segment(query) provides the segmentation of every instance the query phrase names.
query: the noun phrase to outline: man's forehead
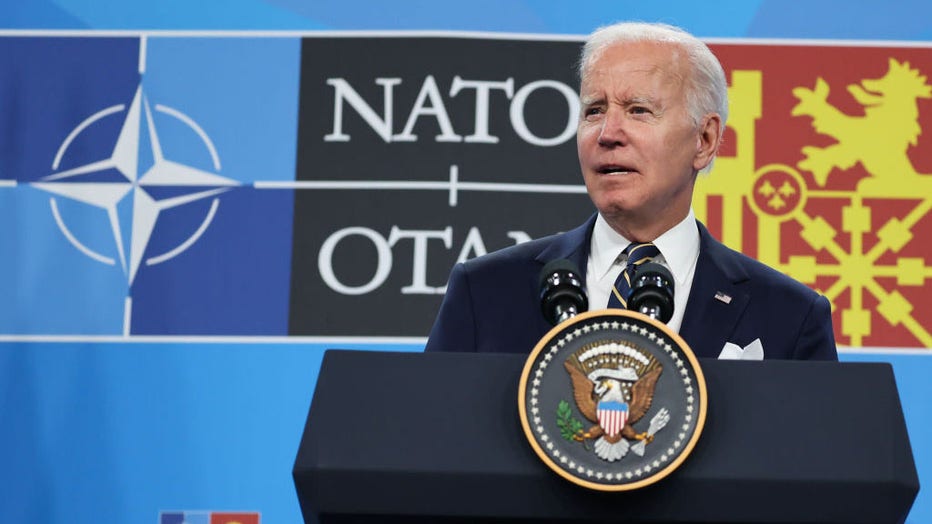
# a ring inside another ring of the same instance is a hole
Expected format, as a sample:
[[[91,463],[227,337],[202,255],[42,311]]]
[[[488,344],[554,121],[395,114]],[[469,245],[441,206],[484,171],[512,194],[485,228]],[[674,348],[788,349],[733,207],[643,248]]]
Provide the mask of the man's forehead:
[[[597,97],[608,96],[628,100],[641,99],[645,100],[655,98],[666,92],[677,90],[683,85],[682,75],[667,70],[661,67],[652,67],[648,68],[634,68],[619,70],[612,69],[596,70],[580,83],[580,96],[585,97]]]
[[[635,96],[647,97],[655,90],[681,86],[686,74],[675,48],[667,46],[671,50],[658,53],[638,53],[635,48],[616,49],[630,44],[615,44],[615,50],[608,49],[591,63],[587,74],[582,77],[579,94],[584,95],[607,90],[629,92],[624,97]],[[615,95],[621,95],[616,91]]]
[[[620,73],[631,74],[639,74],[647,76],[656,75],[670,75],[676,77],[683,77],[683,66],[688,63],[681,58],[685,51],[680,46],[673,43],[640,41],[638,42],[620,42],[609,45],[595,54],[589,62],[582,79],[583,83],[590,77],[597,76],[616,75]]]

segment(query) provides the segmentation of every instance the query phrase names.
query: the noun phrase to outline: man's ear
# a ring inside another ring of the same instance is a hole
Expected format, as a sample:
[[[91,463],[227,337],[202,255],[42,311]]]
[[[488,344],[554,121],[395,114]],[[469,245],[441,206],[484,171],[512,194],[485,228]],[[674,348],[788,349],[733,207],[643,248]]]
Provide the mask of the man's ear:
[[[717,113],[711,113],[704,116],[697,135],[697,147],[693,162],[694,169],[698,171],[709,165],[717,153],[720,146],[724,131],[721,118]]]

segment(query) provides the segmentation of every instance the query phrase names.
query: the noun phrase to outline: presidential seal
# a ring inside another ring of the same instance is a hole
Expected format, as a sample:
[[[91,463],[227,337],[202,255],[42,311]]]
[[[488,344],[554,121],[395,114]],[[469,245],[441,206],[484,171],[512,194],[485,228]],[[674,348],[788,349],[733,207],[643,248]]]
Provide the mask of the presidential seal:
[[[519,386],[519,412],[524,431],[533,449],[546,465],[565,478],[581,486],[602,491],[625,491],[647,486],[669,475],[685,460],[700,436],[707,410],[707,394],[703,375],[696,359],[683,339],[660,322],[637,312],[615,309],[583,313],[557,325],[535,347],[525,365]]]

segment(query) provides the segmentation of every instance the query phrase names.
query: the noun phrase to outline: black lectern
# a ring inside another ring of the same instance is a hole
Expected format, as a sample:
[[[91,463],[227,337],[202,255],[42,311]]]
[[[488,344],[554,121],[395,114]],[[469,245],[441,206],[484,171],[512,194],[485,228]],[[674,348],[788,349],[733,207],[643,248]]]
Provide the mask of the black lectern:
[[[325,354],[293,474],[305,522],[601,522],[880,523],[903,522],[920,487],[891,367],[885,364],[774,361],[756,362],[701,360],[709,397],[708,417],[700,441],[680,468],[657,484],[635,491],[612,493],[590,491],[566,481],[547,468],[531,450],[520,425],[517,407],[517,387],[526,356],[505,354],[390,353],[330,350]]]

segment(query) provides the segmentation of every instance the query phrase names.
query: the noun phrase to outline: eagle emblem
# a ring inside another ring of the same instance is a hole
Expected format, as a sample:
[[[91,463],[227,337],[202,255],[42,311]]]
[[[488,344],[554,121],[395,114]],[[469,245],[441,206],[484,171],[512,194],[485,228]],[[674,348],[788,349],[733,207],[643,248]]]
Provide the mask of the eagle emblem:
[[[537,345],[528,357],[519,383],[518,409],[522,427],[532,448],[545,465],[567,480],[587,488],[605,491],[633,490],[652,484],[672,473],[693,449],[704,425],[707,403],[705,382],[697,360],[680,336],[658,321],[633,311],[614,309],[584,312],[555,326]]]
[[[588,430],[579,429],[570,435],[563,435],[584,443],[594,439],[594,451],[599,458],[612,462],[623,458],[629,451],[632,441],[636,443],[634,451],[643,456],[644,448],[669,419],[665,409],[659,410],[649,430],[637,433],[634,427],[650,409],[658,380],[664,368],[651,354],[626,344],[610,343],[584,346],[564,361],[564,366],[571,379],[574,399],[579,412],[593,424]]]

